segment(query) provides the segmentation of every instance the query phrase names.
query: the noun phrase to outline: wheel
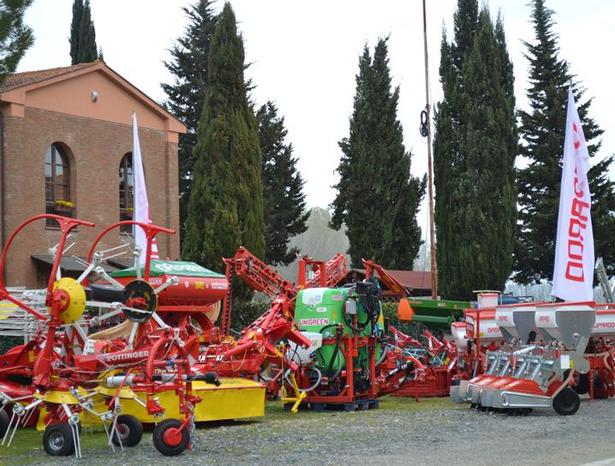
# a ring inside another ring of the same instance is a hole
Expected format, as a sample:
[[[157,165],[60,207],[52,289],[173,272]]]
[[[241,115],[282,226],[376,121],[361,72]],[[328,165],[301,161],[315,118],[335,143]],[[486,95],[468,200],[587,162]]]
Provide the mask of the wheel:
[[[582,395],[589,393],[589,374],[575,374],[573,377],[574,384],[575,385],[571,387],[577,394]]]
[[[73,454],[75,450],[74,440],[72,430],[68,423],[61,423],[59,424],[52,424],[46,427],[45,431],[44,431],[43,444],[45,450],[49,455],[56,456],[69,456]]]
[[[576,413],[580,406],[580,400],[578,395],[575,391],[568,387],[561,390],[553,400],[553,407],[556,412],[561,415],[572,415]]]
[[[111,439],[114,445],[120,446],[120,439],[122,446],[132,447],[138,445],[142,438],[143,432],[143,427],[136,417],[129,415],[121,415],[117,417],[116,430]]]
[[[4,437],[5,434],[9,424],[9,416],[7,412],[3,409],[1,410],[0,411],[0,438]]]
[[[179,429],[182,424],[179,420],[173,419],[168,419],[161,422],[155,426],[152,437],[154,446],[163,456],[176,456],[180,454],[188,447],[190,440],[190,434],[187,427],[180,431]]]

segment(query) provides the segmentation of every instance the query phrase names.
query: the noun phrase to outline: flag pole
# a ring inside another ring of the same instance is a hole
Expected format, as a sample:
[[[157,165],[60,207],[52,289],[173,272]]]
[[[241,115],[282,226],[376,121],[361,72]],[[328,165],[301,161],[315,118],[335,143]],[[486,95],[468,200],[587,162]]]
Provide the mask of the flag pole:
[[[425,88],[426,104],[425,108],[426,118],[428,146],[428,192],[429,214],[430,246],[431,270],[431,278],[432,298],[437,298],[438,294],[438,275],[436,255],[435,236],[434,213],[432,167],[432,143],[431,120],[431,110],[429,88],[428,54],[427,35],[426,6],[426,0],[423,0],[423,24],[424,46],[425,78]]]

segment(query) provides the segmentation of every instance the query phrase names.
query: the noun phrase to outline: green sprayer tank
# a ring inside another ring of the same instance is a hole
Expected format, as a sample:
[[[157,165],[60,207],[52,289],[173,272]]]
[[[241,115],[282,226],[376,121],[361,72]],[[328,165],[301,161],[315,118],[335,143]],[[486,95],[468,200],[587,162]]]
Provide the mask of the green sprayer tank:
[[[334,339],[332,343],[323,344],[321,348],[316,351],[312,364],[319,369],[324,376],[334,376],[347,367],[343,351],[342,336],[354,336],[352,313],[356,312],[357,332],[359,336],[370,336],[373,331],[380,332],[383,327],[383,317],[380,309],[376,328],[374,329],[365,309],[355,294],[352,288],[311,288],[302,290],[298,294],[295,307],[295,321],[301,332],[321,334],[323,339]],[[367,347],[361,347],[358,352],[358,356],[354,361],[355,367],[367,368],[369,359]],[[380,351],[378,347],[376,357],[379,357]]]

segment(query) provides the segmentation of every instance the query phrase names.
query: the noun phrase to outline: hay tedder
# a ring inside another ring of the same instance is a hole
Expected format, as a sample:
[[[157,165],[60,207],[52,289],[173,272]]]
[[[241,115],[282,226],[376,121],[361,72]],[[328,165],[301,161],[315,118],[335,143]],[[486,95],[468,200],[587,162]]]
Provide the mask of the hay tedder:
[[[573,415],[581,405],[579,395],[589,394],[590,398],[603,398],[615,396],[613,356],[615,352],[615,310],[612,305],[602,305],[591,302],[577,303],[566,302],[562,303],[529,303],[521,305],[498,306],[494,309],[485,309],[465,314],[469,337],[466,352],[467,370],[451,388],[451,396],[455,402],[469,402],[471,407],[483,410],[495,410],[513,414],[526,414],[537,408],[552,408],[560,415]],[[493,330],[490,337],[484,337],[484,330],[495,326],[499,329],[499,338]],[[483,331],[478,330],[482,321]],[[491,347],[485,348],[488,341]]]
[[[174,274],[155,285],[150,276],[152,242],[157,234],[174,232],[165,228],[137,222],[119,222],[104,230],[92,245],[82,274],[78,278],[62,277],[61,263],[71,232],[77,227],[94,227],[90,222],[47,214],[31,218],[16,229],[7,241],[0,260],[0,299],[31,317],[36,323],[26,342],[13,348],[0,357],[0,428],[3,445],[10,444],[19,426],[37,425],[44,430],[43,445],[48,455],[81,457],[80,425],[91,424],[102,426],[108,437],[110,448],[132,446],[140,442],[143,430],[141,420],[126,408],[129,403],[135,403],[159,421],[153,429],[154,447],[164,455],[176,455],[189,448],[194,439],[194,408],[202,399],[193,393],[193,384],[199,381],[218,385],[219,381],[214,373],[198,373],[193,366],[199,356],[199,337],[187,327],[170,327],[158,313],[159,305],[165,302],[165,290],[177,285],[179,279]],[[26,226],[44,219],[53,219],[59,225],[60,241],[51,251],[54,257],[46,290],[21,290],[18,298],[8,290],[3,280],[8,253],[15,238]],[[117,254],[117,247],[104,251],[95,249],[105,234],[123,225],[135,225],[143,230],[147,241],[144,266],[139,263],[140,250],[133,248],[134,276],[116,280],[104,267],[104,261]],[[175,407],[161,405],[159,395],[172,391],[175,395]],[[94,334],[89,332],[118,317],[125,318],[124,322]],[[173,418],[167,415],[166,410],[173,411]]]

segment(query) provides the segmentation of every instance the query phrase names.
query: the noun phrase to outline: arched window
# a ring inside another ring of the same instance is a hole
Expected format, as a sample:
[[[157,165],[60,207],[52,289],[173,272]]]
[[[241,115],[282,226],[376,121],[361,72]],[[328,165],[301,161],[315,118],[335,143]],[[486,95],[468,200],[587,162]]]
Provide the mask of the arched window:
[[[120,164],[119,173],[119,198],[120,220],[133,220],[133,215],[134,183],[134,178],[132,162],[132,153],[130,152],[123,156]],[[122,226],[120,231],[129,233],[133,230],[130,225],[126,226]]]
[[[56,214],[71,217],[73,216],[74,204],[71,199],[70,178],[70,163],[69,158],[65,150],[60,144],[55,143],[48,147],[45,156],[45,177],[46,199],[46,213],[51,214]],[[53,220],[47,219],[47,226],[53,227],[57,227],[57,223]]]

